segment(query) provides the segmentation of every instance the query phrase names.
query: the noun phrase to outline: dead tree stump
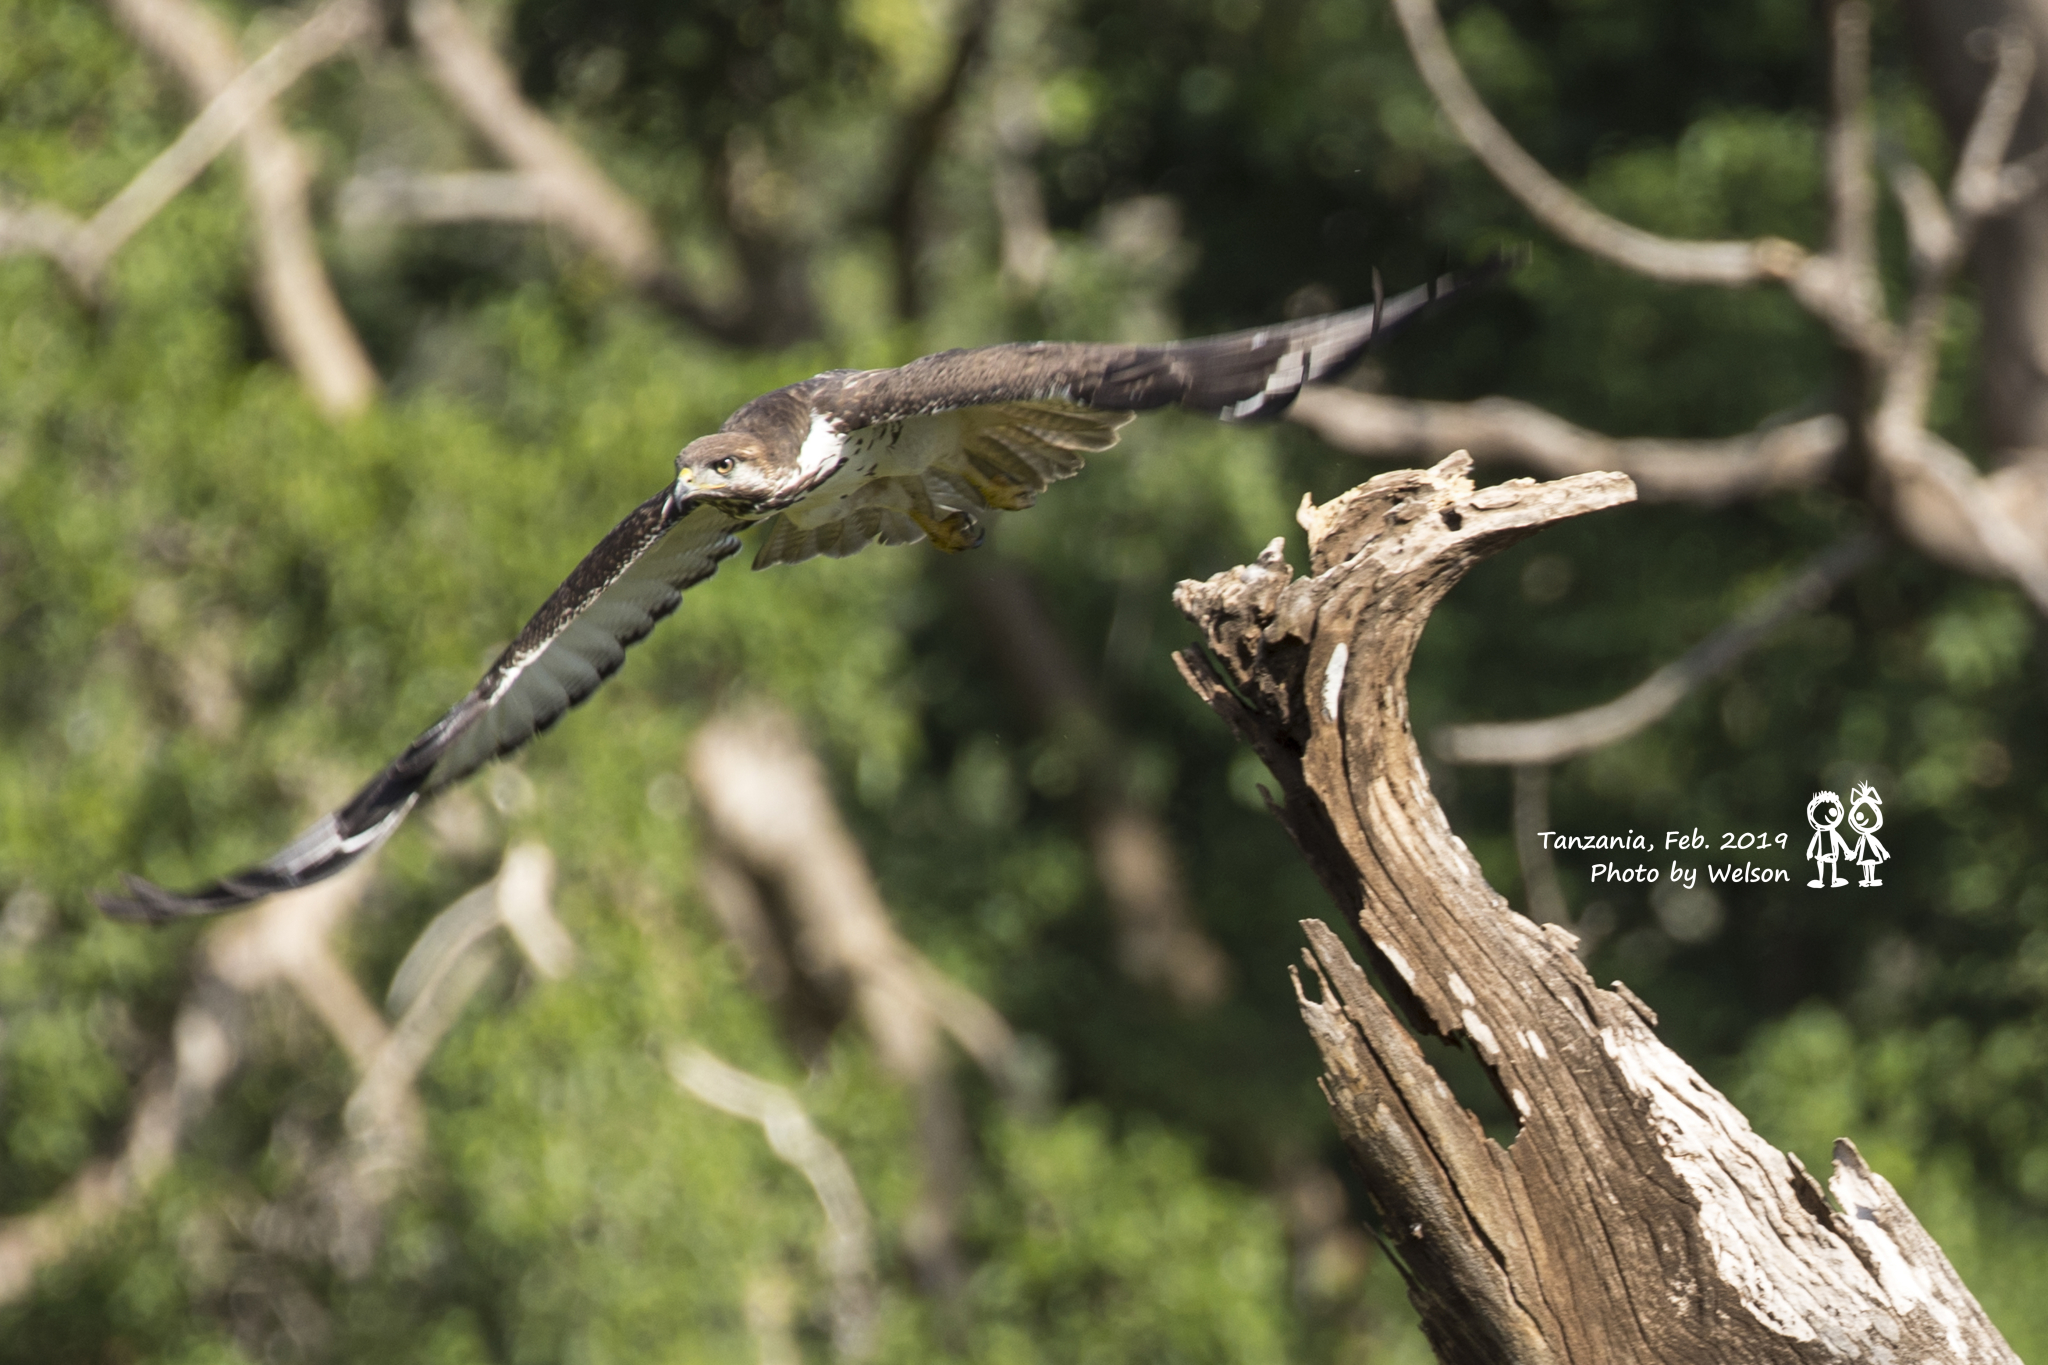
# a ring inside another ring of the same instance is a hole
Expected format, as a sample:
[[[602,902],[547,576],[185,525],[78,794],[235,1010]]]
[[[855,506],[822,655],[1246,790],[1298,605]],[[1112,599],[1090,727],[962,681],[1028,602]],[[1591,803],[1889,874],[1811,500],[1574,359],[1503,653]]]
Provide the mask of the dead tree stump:
[[[1254,563],[1178,589],[1176,603],[1202,630],[1208,647],[1178,656],[1186,680],[1258,752],[1283,789],[1278,813],[1338,905],[1357,925],[1392,1008],[1324,922],[1305,920],[1315,997],[1295,977],[1301,1010],[1325,1060],[1324,1092],[1382,1218],[1429,1339],[1441,1360],[1462,1365],[1647,1362],[2012,1362],[2018,1360],[1899,1197],[1845,1139],[1836,1144],[1831,1204],[1799,1162],[1760,1139],[1740,1112],[1655,1037],[1655,1015],[1620,983],[1597,989],[1562,928],[1531,924],[1494,891],[1435,801],[1408,723],[1405,674],[1431,609],[1474,563],[1557,520],[1632,500],[1631,481],[1615,473],[1474,489],[1462,451],[1430,470],[1387,473],[1299,516],[1311,541],[1311,577],[1295,579],[1277,539]],[[1521,1119],[1520,1135],[1504,1150],[1454,1098],[1393,1010],[1417,1029],[1470,1046]]]

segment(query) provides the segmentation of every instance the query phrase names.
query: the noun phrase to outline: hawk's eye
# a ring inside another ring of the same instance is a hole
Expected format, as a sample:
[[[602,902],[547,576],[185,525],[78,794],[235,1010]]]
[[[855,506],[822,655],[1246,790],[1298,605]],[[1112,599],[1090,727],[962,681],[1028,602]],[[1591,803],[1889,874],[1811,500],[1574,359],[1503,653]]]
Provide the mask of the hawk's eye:
[[[729,476],[736,467],[736,458],[727,456],[714,463],[712,468],[715,473],[721,476]]]

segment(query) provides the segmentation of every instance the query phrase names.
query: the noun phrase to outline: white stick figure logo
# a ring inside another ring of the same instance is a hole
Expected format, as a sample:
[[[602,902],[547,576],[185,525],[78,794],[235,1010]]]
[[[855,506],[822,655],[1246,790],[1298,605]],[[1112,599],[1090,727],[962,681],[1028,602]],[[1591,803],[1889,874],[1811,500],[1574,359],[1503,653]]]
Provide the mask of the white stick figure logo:
[[[1804,856],[1817,863],[1817,876],[1807,884],[1812,888],[1844,887],[1848,882],[1838,874],[1838,859],[1852,851],[1838,831],[1845,812],[1839,794],[1831,791],[1819,791],[1810,800],[1805,814],[1814,832]]]
[[[1878,863],[1889,860],[1890,855],[1875,835],[1883,822],[1881,797],[1868,782],[1859,784],[1852,792],[1848,823],[1859,839],[1847,856],[1849,860],[1860,864],[1864,874],[1858,885],[1864,887],[1882,886],[1882,882],[1874,876]]]

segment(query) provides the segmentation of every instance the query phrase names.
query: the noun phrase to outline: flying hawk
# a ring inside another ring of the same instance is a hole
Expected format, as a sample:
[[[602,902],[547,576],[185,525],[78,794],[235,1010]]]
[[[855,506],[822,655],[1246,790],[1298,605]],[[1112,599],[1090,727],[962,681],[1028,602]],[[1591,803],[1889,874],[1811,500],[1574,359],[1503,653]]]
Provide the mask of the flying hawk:
[[[1303,387],[1354,362],[1376,336],[1440,298],[1500,272],[1498,261],[1355,310],[1204,339],[1158,345],[1015,343],[931,355],[892,370],[830,371],[759,397],[734,412],[717,433],[689,442],[677,457],[675,482],[628,514],[577,566],[468,694],[348,801],[265,861],[182,895],[129,876],[125,896],[101,897],[101,908],[116,917],[154,921],[224,911],[334,875],[387,838],[418,802],[527,743],[600,686],[622,663],[626,650],[676,607],[681,595],[741,548],[738,531],[761,526],[755,568],[927,539],[949,552],[978,545],[984,511],[1028,508],[1050,483],[1079,473],[1088,454],[1109,449],[1135,412],[1175,404],[1229,421],[1276,417]]]

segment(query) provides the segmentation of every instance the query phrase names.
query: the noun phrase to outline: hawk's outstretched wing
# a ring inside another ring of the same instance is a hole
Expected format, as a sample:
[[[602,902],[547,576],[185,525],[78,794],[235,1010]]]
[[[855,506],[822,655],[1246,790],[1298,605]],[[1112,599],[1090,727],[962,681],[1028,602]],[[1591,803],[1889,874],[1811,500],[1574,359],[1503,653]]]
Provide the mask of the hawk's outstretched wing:
[[[1150,345],[1040,342],[1007,344],[935,354],[894,369],[851,373],[837,387],[821,386],[811,401],[846,432],[904,419],[991,404],[1055,401],[1104,411],[1135,412],[1174,404],[1231,421],[1279,416],[1304,386],[1356,362],[1371,341],[1441,300],[1503,273],[1513,262],[1500,257],[1467,273],[1445,276],[1393,298],[1344,312],[1195,340]]]
[[[854,553],[870,543],[901,544],[928,538],[944,550],[968,549],[981,540],[981,512],[1027,508],[1051,483],[1079,473],[1088,454],[1109,449],[1133,412],[1176,404],[1230,421],[1277,418],[1305,386],[1354,364],[1371,342],[1441,299],[1495,276],[1513,263],[1498,257],[1483,266],[1354,310],[1208,338],[1154,345],[1043,342],[1006,344],[928,356],[892,370],[828,373],[802,386],[811,413],[846,437],[846,463],[861,485],[847,493],[831,486],[767,520],[754,568]],[[753,405],[736,412],[727,427],[747,428],[757,417]],[[897,451],[919,452],[909,468],[891,468]],[[768,418],[779,394],[762,399],[759,417]]]
[[[488,762],[520,747],[589,695],[621,665],[626,650],[676,607],[682,591],[705,578],[739,548],[736,519],[725,511],[666,491],[638,507],[601,540],[546,602],[470,692],[352,798],[265,861],[187,894],[172,893],[138,878],[127,878],[127,896],[99,898],[103,910],[120,918],[155,920],[230,910],[271,894],[301,887],[339,872],[386,838],[418,801]]]
[[[791,480],[771,498],[736,513],[670,490],[640,506],[605,537],[549,599],[473,690],[350,800],[266,861],[183,896],[130,877],[126,896],[100,899],[110,915],[153,920],[225,910],[335,874],[386,838],[420,799],[524,744],[595,690],[622,663],[625,651],[740,546],[734,532],[744,521],[766,517],[758,566],[927,538],[946,550],[966,549],[980,539],[979,512],[1027,507],[1048,484],[1078,472],[1087,454],[1111,447],[1132,412],[1174,404],[1229,420],[1275,417],[1308,384],[1353,363],[1373,339],[1442,298],[1503,272],[1512,262],[1500,260],[1357,310],[1214,337],[1159,345],[1027,343],[941,353],[892,370],[834,371],[765,395],[735,411],[721,430],[755,435],[754,449],[784,452]]]

